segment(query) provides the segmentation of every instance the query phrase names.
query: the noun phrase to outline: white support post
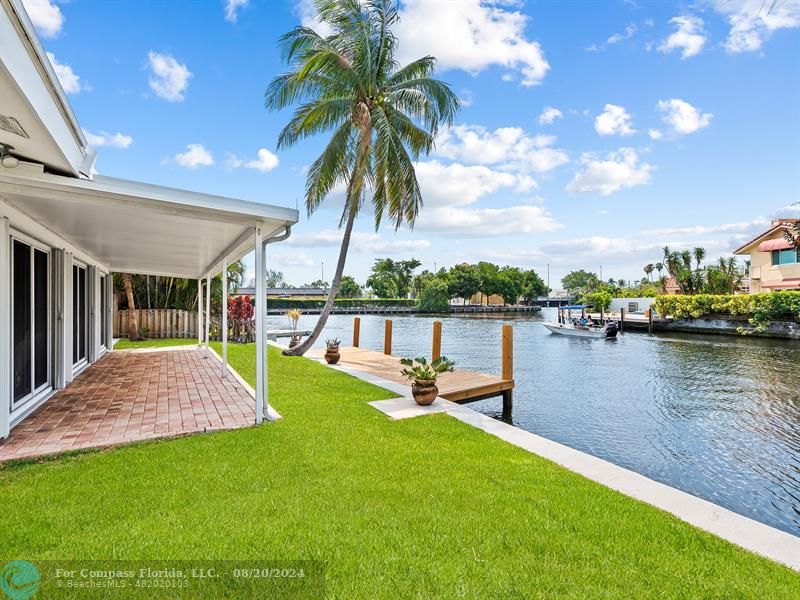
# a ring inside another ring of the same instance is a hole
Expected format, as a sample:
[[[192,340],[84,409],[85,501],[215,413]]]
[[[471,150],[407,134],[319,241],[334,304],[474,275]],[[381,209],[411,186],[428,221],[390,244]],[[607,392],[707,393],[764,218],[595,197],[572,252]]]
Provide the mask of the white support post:
[[[255,420],[258,425],[263,421],[266,396],[266,352],[265,319],[265,275],[264,254],[265,250],[262,235],[262,225],[259,221],[255,228],[255,325],[256,359],[256,377]]]
[[[11,285],[10,276],[10,226],[8,218],[0,216],[0,439],[8,437],[10,430],[10,415],[12,382],[11,371],[11,298],[10,289]]]
[[[227,375],[227,353],[228,331],[228,292],[227,288],[228,284],[227,275],[227,261],[223,259],[222,266],[222,302],[221,311],[222,343],[222,364],[221,375],[224,379]]]
[[[211,279],[210,274],[206,278],[206,294],[205,315],[205,319],[204,323],[205,327],[205,357],[209,357],[209,345],[210,323],[210,301]]]
[[[196,324],[197,330],[197,339],[198,347],[202,346],[203,317],[202,319],[203,312],[202,279],[197,279],[197,320]]]

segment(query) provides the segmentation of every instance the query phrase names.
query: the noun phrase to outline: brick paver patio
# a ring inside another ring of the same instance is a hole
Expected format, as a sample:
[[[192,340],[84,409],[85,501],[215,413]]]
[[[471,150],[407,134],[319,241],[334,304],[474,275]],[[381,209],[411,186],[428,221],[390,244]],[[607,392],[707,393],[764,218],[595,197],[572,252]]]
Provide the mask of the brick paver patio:
[[[80,374],[65,388],[56,392],[47,402],[13,429],[9,438],[0,442],[0,461],[37,456],[84,448],[98,447],[197,432],[243,427],[255,423],[254,400],[247,388],[232,376],[221,378],[219,361],[214,355],[204,359],[204,352],[195,346],[177,349],[142,351],[115,351],[107,354]]]

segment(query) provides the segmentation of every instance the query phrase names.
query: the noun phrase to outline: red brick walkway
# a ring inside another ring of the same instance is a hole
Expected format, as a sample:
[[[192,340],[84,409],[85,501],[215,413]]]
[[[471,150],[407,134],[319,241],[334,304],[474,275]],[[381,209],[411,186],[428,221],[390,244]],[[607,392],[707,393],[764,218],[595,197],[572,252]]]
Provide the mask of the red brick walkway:
[[[202,349],[187,348],[153,351],[114,351],[104,356],[80,374],[65,388],[57,392],[43,405],[14,428],[9,438],[0,442],[0,461],[55,453],[82,448],[97,447],[203,431],[243,427],[254,423],[254,400],[246,388],[233,377],[221,378],[220,361],[213,356],[205,359]]]

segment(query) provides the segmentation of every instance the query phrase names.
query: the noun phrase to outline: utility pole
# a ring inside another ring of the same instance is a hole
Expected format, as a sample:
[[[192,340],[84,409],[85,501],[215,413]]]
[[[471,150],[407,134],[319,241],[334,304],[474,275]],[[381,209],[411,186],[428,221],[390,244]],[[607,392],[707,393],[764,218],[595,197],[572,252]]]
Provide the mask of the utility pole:
[[[548,287],[547,293],[548,298],[550,295],[550,267],[548,262],[547,265],[547,289]]]
[[[603,281],[603,268],[601,264],[600,267],[600,280]]]
[[[321,281],[324,282],[324,262],[325,261],[321,262]]]

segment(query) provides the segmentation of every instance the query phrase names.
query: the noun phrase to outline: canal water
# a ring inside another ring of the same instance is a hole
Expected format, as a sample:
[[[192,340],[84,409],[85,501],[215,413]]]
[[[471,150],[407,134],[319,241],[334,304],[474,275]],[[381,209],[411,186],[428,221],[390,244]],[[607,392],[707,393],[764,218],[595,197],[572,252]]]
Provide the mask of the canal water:
[[[500,339],[502,323],[514,324],[514,371],[516,383],[514,398],[513,425],[599,457],[788,532],[800,535],[800,343],[732,336],[627,333],[614,340],[585,340],[552,335],[539,322],[555,319],[555,309],[544,309],[539,316],[513,315],[501,318],[467,316],[443,318],[442,352],[463,368],[499,374],[501,365]],[[393,355],[406,356],[430,355],[433,318],[393,316]],[[361,316],[361,347],[382,350],[384,316]],[[323,337],[340,337],[345,345],[352,343],[352,316],[331,316]],[[471,403],[470,407],[494,417],[501,418],[501,398]],[[285,317],[270,317],[270,327],[287,328]],[[299,327],[312,329],[316,316],[303,316]]]

